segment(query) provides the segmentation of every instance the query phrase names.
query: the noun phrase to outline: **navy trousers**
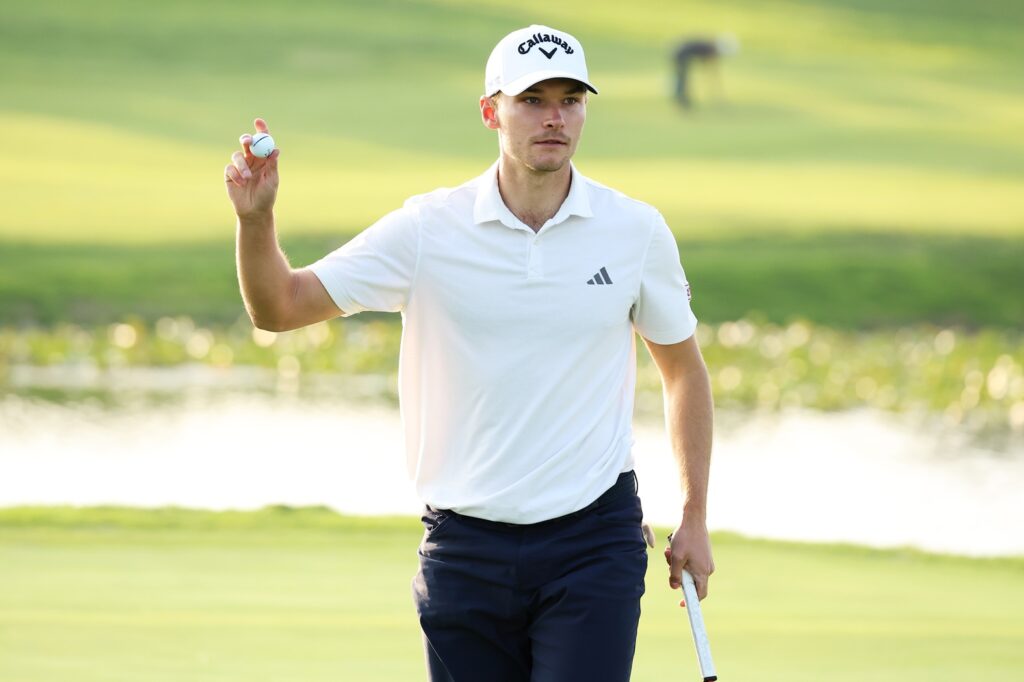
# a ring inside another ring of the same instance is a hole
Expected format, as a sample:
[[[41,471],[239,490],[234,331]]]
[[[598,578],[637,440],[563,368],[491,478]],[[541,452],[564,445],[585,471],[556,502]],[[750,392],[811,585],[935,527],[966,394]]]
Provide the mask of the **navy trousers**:
[[[641,529],[642,513],[634,472],[622,474],[614,486],[587,508],[561,518],[530,525],[496,523],[427,507],[422,518],[426,531],[419,549],[420,569],[412,585],[424,639],[430,682],[625,682],[630,678],[647,563],[647,550]]]

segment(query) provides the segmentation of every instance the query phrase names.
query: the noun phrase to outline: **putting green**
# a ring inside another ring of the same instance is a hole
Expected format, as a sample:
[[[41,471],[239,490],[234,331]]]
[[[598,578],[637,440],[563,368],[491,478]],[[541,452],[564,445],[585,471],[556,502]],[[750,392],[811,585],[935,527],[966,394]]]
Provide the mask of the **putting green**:
[[[408,585],[416,566],[415,548],[421,533],[417,519],[373,519],[342,517],[325,510],[279,508],[247,513],[218,513],[175,510],[21,509],[0,509],[0,679],[39,682],[214,680],[411,680],[423,678],[422,652]],[[772,682],[776,680],[1009,680],[1024,675],[1024,561],[937,557],[910,552],[763,542],[719,534],[714,540],[718,568],[704,612],[721,678]],[[665,570],[656,551],[652,553],[634,680],[697,679],[697,666],[684,613],[665,584]]]

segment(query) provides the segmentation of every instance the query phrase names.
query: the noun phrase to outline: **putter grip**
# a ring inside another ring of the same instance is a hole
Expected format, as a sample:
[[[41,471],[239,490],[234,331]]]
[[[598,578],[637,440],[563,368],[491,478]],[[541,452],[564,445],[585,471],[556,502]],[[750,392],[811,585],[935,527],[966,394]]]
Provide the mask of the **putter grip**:
[[[707,634],[703,620],[696,588],[692,575],[685,569],[682,574],[682,583],[684,598],[699,662],[704,682],[710,682],[718,679],[715,670],[712,658]]]

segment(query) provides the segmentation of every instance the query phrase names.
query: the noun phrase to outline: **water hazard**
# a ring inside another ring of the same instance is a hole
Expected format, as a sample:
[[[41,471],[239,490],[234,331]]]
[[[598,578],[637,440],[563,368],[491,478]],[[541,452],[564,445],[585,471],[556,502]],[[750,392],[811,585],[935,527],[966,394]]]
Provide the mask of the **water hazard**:
[[[167,404],[118,409],[51,402],[10,395],[0,400],[0,506],[35,504],[181,506],[220,509],[251,509],[271,504],[322,505],[353,514],[416,514],[420,506],[406,476],[398,411],[389,405],[244,393],[215,396],[205,394]],[[928,550],[971,555],[1024,555],[1024,446],[991,451],[976,442],[951,440],[948,433],[930,433],[893,415],[864,410],[828,414],[808,411],[769,416],[721,415],[713,462],[709,506],[710,528],[776,539],[849,542],[875,546],[912,546]],[[654,421],[637,424],[635,456],[646,515],[661,526],[677,523],[680,498],[674,466],[662,426]]]

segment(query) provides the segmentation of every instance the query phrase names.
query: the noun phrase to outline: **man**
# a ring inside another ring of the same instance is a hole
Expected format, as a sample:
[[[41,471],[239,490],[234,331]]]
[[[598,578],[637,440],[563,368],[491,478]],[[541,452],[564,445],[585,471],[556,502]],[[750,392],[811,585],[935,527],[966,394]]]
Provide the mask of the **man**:
[[[718,64],[721,57],[735,54],[739,48],[739,43],[733,35],[724,35],[714,38],[695,37],[684,39],[672,54],[675,67],[675,100],[686,109],[693,105],[689,92],[689,77],[691,65],[695,62],[704,64],[711,68],[717,90],[721,91],[721,78]]]
[[[570,163],[582,133],[591,86],[581,45],[573,36],[540,25],[506,35],[489,57],[480,109],[484,125],[498,134],[500,158],[485,174],[461,186],[415,197],[333,253],[305,269],[292,270],[277,245],[272,211],[277,189],[279,150],[265,160],[251,157],[247,134],[224,175],[237,216],[239,280],[248,313],[259,328],[281,331],[366,310],[401,312],[404,326],[400,360],[400,399],[410,472],[426,505],[419,571],[413,583],[431,680],[483,681],[629,680],[648,558],[631,456],[636,330],[643,336],[664,381],[667,419],[685,496],[681,523],[666,551],[672,587],[679,588],[683,567],[691,570],[703,598],[713,566],[705,516],[712,410],[707,374],[693,335],[695,324],[674,238],[657,211],[583,177]]]

